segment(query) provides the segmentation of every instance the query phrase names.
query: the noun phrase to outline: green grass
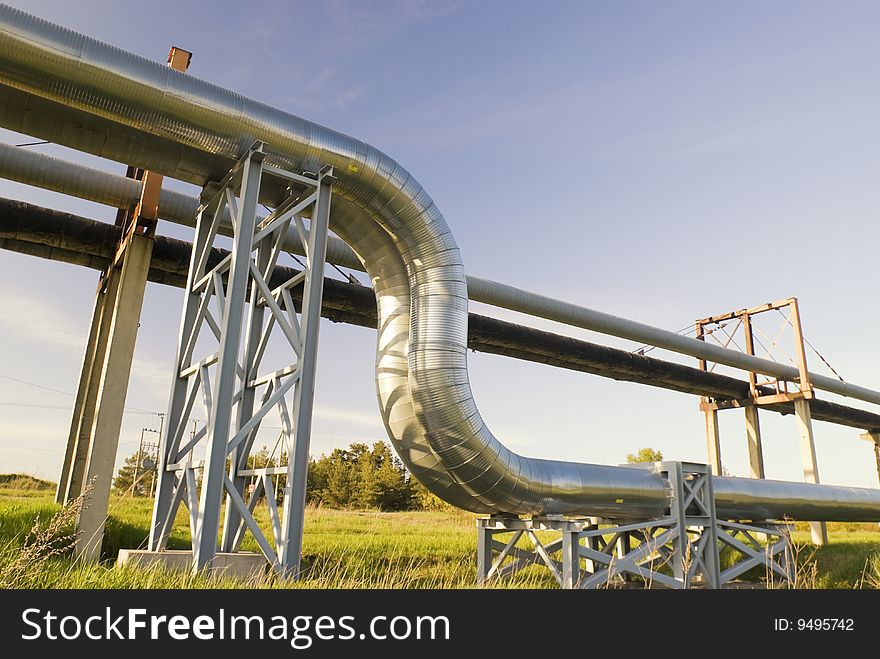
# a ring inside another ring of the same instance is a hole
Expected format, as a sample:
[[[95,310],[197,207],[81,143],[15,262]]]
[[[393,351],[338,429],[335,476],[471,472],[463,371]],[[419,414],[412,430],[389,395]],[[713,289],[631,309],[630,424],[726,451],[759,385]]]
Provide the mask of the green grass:
[[[22,491],[31,491],[37,493],[43,493],[55,490],[56,484],[27,475],[21,474],[0,474],[0,491],[6,490],[10,490],[14,493]]]
[[[0,484],[0,587],[55,588],[202,588],[235,587],[361,588],[470,588],[475,586],[476,531],[473,515],[456,510],[394,513],[346,511],[315,508],[307,509],[303,551],[304,578],[294,584],[280,582],[271,575],[259,584],[169,572],[156,568],[117,568],[113,565],[119,549],[145,547],[151,513],[150,500],[113,496],[105,537],[103,561],[97,565],[84,565],[72,560],[66,550],[55,551],[50,541],[48,551],[35,551],[33,539],[25,541],[36,521],[45,528],[59,510],[49,489],[14,489]],[[880,528],[872,524],[830,524],[831,545],[815,550],[808,546],[809,533],[805,525],[798,526],[794,536],[799,548],[799,587],[824,588],[880,587]],[[495,587],[556,587],[548,571],[532,566],[509,579],[496,582]],[[181,511],[169,542],[169,548],[189,548],[189,535],[185,512]],[[257,507],[257,519],[264,528],[269,527],[266,506]],[[257,545],[248,533],[241,549],[257,552]],[[759,580],[762,574],[757,570],[750,576]],[[70,528],[72,517],[64,522]]]
[[[469,588],[475,585],[475,557],[476,533],[473,515],[455,510],[394,513],[309,508],[307,512],[303,551],[304,578],[295,584],[281,583],[270,574],[259,586],[266,587],[333,588]],[[65,556],[53,556],[41,562],[39,568],[16,575],[17,582],[3,585],[3,565],[8,565],[21,553],[25,538],[36,520],[45,526],[59,510],[50,493],[35,497],[31,492],[0,491],[0,586],[43,588],[152,588],[253,587],[254,583],[170,573],[159,569],[113,568],[118,549],[145,547],[151,514],[151,502],[145,499],[112,496],[103,549],[103,559],[100,565],[82,565]],[[537,568],[530,568],[509,581],[498,583],[499,587],[543,587],[553,585],[552,578]],[[184,510],[179,513],[168,547],[189,548],[189,533]],[[263,506],[257,508],[256,517],[265,529],[268,525],[268,510]],[[243,550],[258,551],[255,541],[248,533],[242,545]]]
[[[829,523],[829,545],[815,549],[810,543],[810,533],[806,524],[799,524],[792,537],[799,550],[799,563],[804,566],[801,570],[810,588],[850,588],[859,587],[880,589],[880,527],[876,524]]]

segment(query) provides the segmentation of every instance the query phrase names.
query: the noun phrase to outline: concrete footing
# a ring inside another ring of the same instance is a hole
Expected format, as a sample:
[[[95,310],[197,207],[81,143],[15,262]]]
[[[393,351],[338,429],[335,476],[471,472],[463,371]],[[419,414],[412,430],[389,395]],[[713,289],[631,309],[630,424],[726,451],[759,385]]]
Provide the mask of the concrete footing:
[[[262,554],[250,552],[237,552],[235,553],[216,553],[211,564],[205,571],[212,576],[221,576],[252,580],[262,579],[266,575],[268,564],[265,558]],[[141,567],[149,567],[155,565],[160,565],[166,569],[183,572],[192,572],[193,553],[188,550],[169,550],[158,552],[143,550],[120,549],[117,561],[117,566],[130,565]]]

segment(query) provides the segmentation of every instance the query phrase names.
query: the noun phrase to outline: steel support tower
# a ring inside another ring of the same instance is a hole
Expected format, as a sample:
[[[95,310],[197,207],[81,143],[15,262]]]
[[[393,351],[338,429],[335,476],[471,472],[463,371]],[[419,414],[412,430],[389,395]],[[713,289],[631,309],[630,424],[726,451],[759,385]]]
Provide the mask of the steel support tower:
[[[251,533],[269,564],[282,576],[296,577],[299,573],[320,316],[333,175],[328,166],[315,175],[292,173],[264,163],[263,145],[257,142],[217,186],[206,187],[198,214],[165,431],[161,441],[158,485],[149,544],[152,553],[164,550],[181,502],[188,509],[194,572],[210,567],[217,552],[238,552],[246,531]],[[261,424],[274,408],[282,426],[282,452],[289,457],[285,466],[249,470],[248,457]],[[281,282],[272,277],[290,227],[303,243],[307,264],[302,272]],[[256,216],[261,187],[268,181],[287,190],[287,197],[263,219]],[[233,233],[230,254],[221,258],[212,244],[228,216]],[[269,367],[265,359],[271,336],[279,336],[287,363]],[[267,501],[271,522],[271,538],[263,534],[252,513],[262,498]],[[198,401],[207,424],[189,438],[186,432]],[[290,289],[303,286],[301,309],[295,306]],[[248,492],[247,479],[256,478],[255,488]],[[281,492],[276,492],[275,479],[281,475]],[[302,217],[312,216],[308,229]]]
[[[720,588],[748,570],[763,566],[769,583],[791,583],[796,576],[788,525],[772,521],[743,523],[716,519],[711,468],[707,465],[677,462],[661,462],[630,466],[656,469],[669,481],[672,491],[669,508],[662,517],[648,520],[615,520],[596,518],[533,517],[529,518],[493,516],[478,519],[477,583],[483,585],[494,579],[508,577],[534,564],[546,568],[562,588],[596,589],[621,586],[636,578],[646,587],[657,586],[678,589],[695,587]],[[735,558],[722,570],[719,553],[726,547]]]

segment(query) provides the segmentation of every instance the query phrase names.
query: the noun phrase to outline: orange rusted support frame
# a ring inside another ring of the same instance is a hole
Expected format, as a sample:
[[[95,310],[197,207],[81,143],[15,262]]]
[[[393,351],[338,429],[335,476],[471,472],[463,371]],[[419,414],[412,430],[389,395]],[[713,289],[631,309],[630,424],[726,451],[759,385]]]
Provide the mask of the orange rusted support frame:
[[[743,326],[746,353],[755,356],[752,316],[769,311],[790,309],[789,322],[793,328],[799,374],[796,391],[789,391],[787,382],[777,379],[760,383],[757,373],[749,371],[750,397],[742,400],[712,400],[708,398],[701,399],[700,408],[706,416],[707,442],[709,446],[709,459],[720,473],[721,467],[717,415],[717,410],[744,407],[751,478],[764,478],[763,453],[758,411],[761,406],[793,403],[801,442],[804,477],[806,482],[820,483],[813,435],[810,402],[815,396],[808,369],[802,328],[797,299],[793,297],[779,301],[697,320],[696,325],[697,338],[705,340],[706,327],[716,325],[733,320],[739,320]],[[827,543],[827,532],[825,522],[815,522],[810,524],[814,544],[822,545]],[[700,370],[707,370],[706,360],[699,360]],[[767,394],[766,385],[772,385],[776,393]]]

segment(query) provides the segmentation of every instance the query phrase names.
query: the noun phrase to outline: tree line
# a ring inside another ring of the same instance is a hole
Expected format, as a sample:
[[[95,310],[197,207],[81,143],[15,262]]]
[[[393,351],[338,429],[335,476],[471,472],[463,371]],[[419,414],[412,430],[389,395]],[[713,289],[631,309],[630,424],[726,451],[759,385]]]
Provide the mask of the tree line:
[[[318,459],[310,458],[307,477],[307,504],[344,509],[368,509],[385,511],[434,510],[445,509],[450,506],[430,492],[410,474],[386,442],[377,440],[371,447],[364,443],[351,443],[347,449],[335,449],[329,454],[322,454]],[[151,479],[142,477],[132,486],[138,455],[134,454],[128,458],[114,480],[114,487],[118,492],[135,496],[149,496],[151,488]],[[248,469],[257,469],[287,465],[286,453],[276,457],[264,446],[248,458]],[[659,450],[646,447],[625,457],[629,463],[662,461],[663,457]],[[277,482],[284,477],[276,476],[276,495],[280,501],[282,494]]]
[[[434,510],[446,508],[447,504],[431,493],[409,473],[386,442],[378,441],[371,447],[364,443],[353,443],[346,449],[334,449],[331,453],[309,460],[307,480],[307,504],[346,509],[369,509],[385,511]],[[133,477],[138,458],[135,454],[127,458],[114,480],[114,489],[121,494],[146,497],[149,493],[149,481],[143,478],[132,488]],[[259,469],[287,465],[287,455],[282,452],[280,456],[273,456],[267,447],[263,447],[248,457],[248,469]],[[280,499],[282,495],[277,483],[282,477],[276,477],[276,494]]]

